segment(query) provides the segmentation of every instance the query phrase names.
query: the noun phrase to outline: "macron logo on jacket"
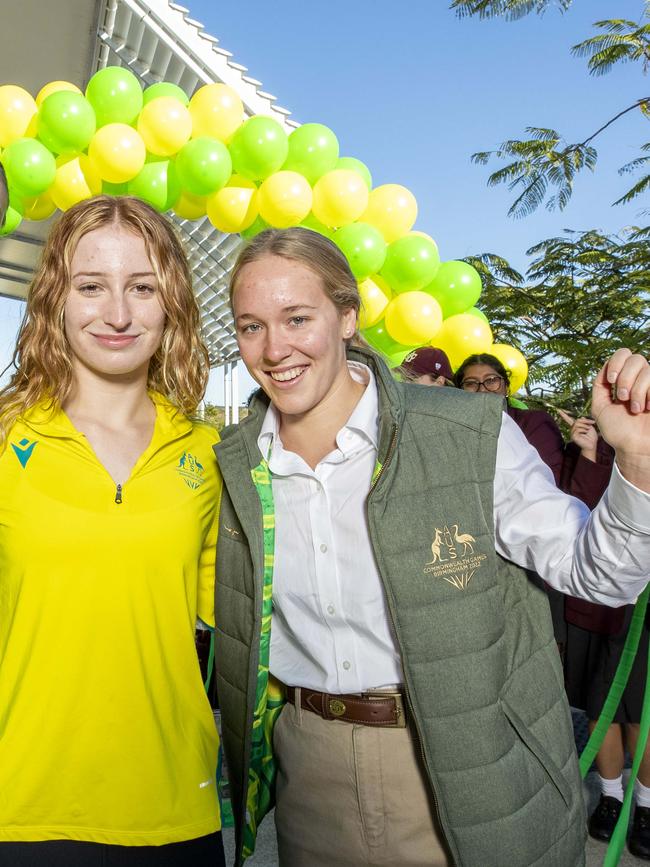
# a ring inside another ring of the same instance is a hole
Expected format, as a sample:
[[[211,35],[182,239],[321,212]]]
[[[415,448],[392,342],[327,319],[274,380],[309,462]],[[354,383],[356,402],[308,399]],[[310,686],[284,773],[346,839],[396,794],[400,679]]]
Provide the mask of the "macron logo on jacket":
[[[22,467],[25,468],[29,460],[38,441],[31,441],[26,438],[22,438],[18,444],[11,443],[12,447]]]

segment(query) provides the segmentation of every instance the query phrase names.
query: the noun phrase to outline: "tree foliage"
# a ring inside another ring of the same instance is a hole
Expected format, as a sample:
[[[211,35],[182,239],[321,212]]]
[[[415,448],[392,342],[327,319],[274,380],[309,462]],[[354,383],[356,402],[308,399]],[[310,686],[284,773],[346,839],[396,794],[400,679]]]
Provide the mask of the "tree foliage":
[[[467,259],[481,273],[484,285],[481,306],[489,318],[497,341],[524,346],[530,368],[528,389],[540,383],[562,395],[574,394],[583,407],[588,400],[593,375],[615,349],[624,346],[644,354],[650,353],[650,229],[634,228],[619,236],[602,234],[598,231],[570,232],[542,241],[527,252],[533,258],[525,276],[519,273],[503,258],[489,252]]]
[[[477,16],[481,18],[504,17],[508,20],[515,20],[523,17],[532,12],[540,14],[553,7],[558,8],[562,11],[567,11],[573,0],[453,0],[450,8],[455,9],[459,17]]]
[[[508,214],[515,217],[527,216],[543,204],[550,210],[565,208],[571,198],[575,176],[584,169],[594,170],[597,160],[597,152],[592,142],[625,115],[633,111],[639,111],[650,120],[650,96],[637,97],[579,142],[569,143],[555,130],[536,127],[526,128],[527,138],[505,140],[495,151],[479,151],[471,157],[477,164],[486,164],[494,159],[511,161],[490,175],[488,183],[492,185],[505,183],[509,189],[517,194]],[[639,22],[623,19],[608,19],[595,22],[596,33],[571,49],[576,56],[588,59],[588,72],[597,76],[605,74],[619,63],[639,62],[646,74],[650,66],[650,0],[645,1]],[[512,20],[534,12],[540,14],[551,8],[568,9],[573,0],[453,0],[451,7],[460,16],[477,16],[481,18],[503,17]],[[614,204],[628,203],[650,189],[650,172],[638,179]],[[642,155],[623,166],[619,173],[625,175],[648,169],[650,142],[641,146]]]

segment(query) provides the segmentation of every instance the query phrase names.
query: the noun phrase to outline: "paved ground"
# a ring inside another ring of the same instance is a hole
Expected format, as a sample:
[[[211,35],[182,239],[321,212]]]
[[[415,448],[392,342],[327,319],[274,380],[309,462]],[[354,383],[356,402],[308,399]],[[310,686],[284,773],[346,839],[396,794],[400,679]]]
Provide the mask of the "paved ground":
[[[269,816],[263,821],[258,838],[256,852],[246,863],[247,867],[278,867],[279,863],[277,853],[273,817]],[[587,867],[601,867],[607,847],[603,844],[589,838],[587,846]],[[585,796],[589,813],[593,809],[598,800],[599,794],[593,773],[588,775],[585,784]],[[579,713],[574,712],[574,724],[578,749],[581,750],[586,739],[586,723]],[[227,865],[232,865],[234,841],[234,834],[232,829],[224,829]],[[619,863],[620,867],[640,867],[650,863],[636,858],[625,851]]]

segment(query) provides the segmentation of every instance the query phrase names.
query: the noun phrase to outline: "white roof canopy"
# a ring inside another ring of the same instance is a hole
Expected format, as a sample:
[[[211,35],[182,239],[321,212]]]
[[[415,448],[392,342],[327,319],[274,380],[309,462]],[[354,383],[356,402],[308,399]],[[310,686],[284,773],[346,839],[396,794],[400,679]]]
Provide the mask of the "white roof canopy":
[[[188,9],[164,0],[58,0],[46,4],[41,0],[22,0],[14,4],[4,4],[1,17],[0,84],[11,83],[20,85],[34,95],[50,80],[68,80],[83,88],[96,70],[108,65],[125,65],[139,78],[144,88],[157,81],[174,82],[191,95],[202,83],[223,82],[238,92],[247,113],[274,116],[287,130],[298,125],[288,119],[289,112],[275,104],[275,97],[261,90],[261,83],[246,75],[247,69],[233,60],[231,53],[221,48],[217,38],[205,32],[202,25],[189,17]],[[193,273],[195,291],[201,307],[204,334],[213,366],[238,357],[228,302],[227,279],[241,243],[239,236],[222,234],[213,227],[207,218],[193,222],[174,217],[185,244]],[[51,221],[35,222],[24,221],[13,235],[0,239],[0,294],[23,299]]]

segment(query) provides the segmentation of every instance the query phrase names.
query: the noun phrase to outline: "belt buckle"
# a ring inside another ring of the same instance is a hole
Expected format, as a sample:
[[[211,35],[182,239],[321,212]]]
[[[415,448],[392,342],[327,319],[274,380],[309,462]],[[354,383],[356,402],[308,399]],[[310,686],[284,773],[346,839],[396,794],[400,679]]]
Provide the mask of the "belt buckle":
[[[361,694],[366,698],[370,700],[384,700],[388,698],[394,699],[395,705],[396,721],[386,727],[407,728],[407,720],[405,710],[404,696],[402,692],[398,691],[383,691],[379,690]]]

